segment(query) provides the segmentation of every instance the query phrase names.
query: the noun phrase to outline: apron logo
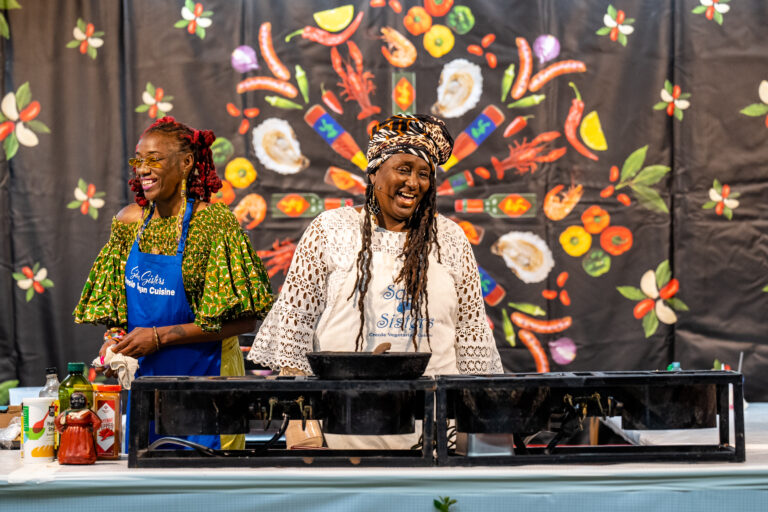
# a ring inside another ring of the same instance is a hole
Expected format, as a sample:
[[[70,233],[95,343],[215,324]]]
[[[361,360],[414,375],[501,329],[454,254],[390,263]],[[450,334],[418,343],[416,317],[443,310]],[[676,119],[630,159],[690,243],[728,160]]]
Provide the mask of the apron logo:
[[[145,294],[165,296],[175,296],[176,292],[175,290],[162,287],[166,282],[159,274],[154,274],[150,271],[140,272],[138,266],[134,266],[127,274],[125,280],[126,286],[136,290],[141,294]]]

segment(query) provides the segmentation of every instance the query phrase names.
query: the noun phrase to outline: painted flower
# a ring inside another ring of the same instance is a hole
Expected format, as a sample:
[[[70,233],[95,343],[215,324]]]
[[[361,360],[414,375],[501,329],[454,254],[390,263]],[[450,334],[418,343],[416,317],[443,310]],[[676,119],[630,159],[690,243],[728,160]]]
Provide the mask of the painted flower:
[[[147,82],[146,88],[142,95],[143,104],[135,108],[135,111],[140,113],[147,112],[150,118],[161,118],[167,114],[174,107],[170,102],[174,96],[166,96],[163,89],[159,87],[155,88],[152,83]]]
[[[40,268],[40,263],[35,263],[33,267],[24,266],[20,273],[14,272],[12,275],[17,282],[17,286],[21,289],[26,291],[26,301],[29,302],[33,297],[35,292],[42,294],[46,288],[50,288],[55,285],[51,280],[47,278],[47,268]]]
[[[75,39],[71,41],[67,44],[67,48],[73,48],[78,47],[81,54],[88,54],[92,59],[96,59],[97,55],[96,49],[102,46],[105,42],[100,37],[104,35],[104,31],[95,31],[95,26],[91,23],[86,24],[81,18],[78,18],[76,27],[73,30],[73,35]]]
[[[195,3],[191,0],[185,0],[185,5],[181,10],[181,15],[183,19],[178,21],[173,26],[177,28],[186,28],[189,34],[195,34],[201,39],[205,39],[205,28],[209,27],[213,22],[209,17],[213,15],[213,11],[205,11],[201,3]]]
[[[731,0],[699,0],[701,5],[695,7],[692,11],[693,13],[698,14],[704,13],[707,20],[713,20],[722,26],[723,22],[723,14],[727,13],[730,9],[730,6],[726,4]]]
[[[714,208],[717,215],[722,215],[731,221],[733,214],[733,210],[739,206],[738,198],[741,194],[732,192],[730,186],[726,184],[722,184],[715,178],[712,188],[709,191],[709,195],[710,201],[706,202],[702,207],[704,209],[710,209]]]
[[[89,214],[94,219],[98,219],[98,209],[104,206],[105,202],[102,198],[107,194],[104,191],[96,192],[95,185],[86,183],[83,179],[78,179],[78,186],[74,190],[75,201],[70,202],[66,207],[72,209],[79,208],[83,215]]]
[[[766,127],[768,127],[768,102],[768,80],[762,80],[758,88],[758,92],[759,98],[762,103],[755,103],[748,106],[741,110],[740,113],[752,117],[758,117],[766,115],[765,122]]]
[[[675,296],[679,290],[679,281],[672,278],[669,260],[664,260],[656,269],[646,271],[641,278],[640,288],[629,286],[620,286],[616,289],[627,299],[638,301],[633,308],[633,314],[636,319],[641,319],[646,339],[654,334],[660,322],[670,325],[677,321],[677,315],[675,311],[688,311],[689,309],[685,303]]]
[[[604,26],[595,33],[601,36],[608,35],[611,41],[617,41],[625,47],[627,44],[627,35],[632,34],[635,28],[631,25],[636,21],[632,18],[626,18],[626,13],[622,10],[617,10],[611,5],[609,5],[606,13],[603,18]]]
[[[0,139],[3,143],[6,159],[10,159],[18,152],[19,144],[30,147],[36,146],[39,142],[36,133],[50,133],[48,127],[36,118],[42,109],[39,101],[32,101],[29,82],[25,82],[16,92],[10,92],[5,95],[0,103]]]
[[[682,93],[680,86],[676,85],[673,86],[669,80],[665,80],[665,84],[660,93],[662,101],[654,105],[654,110],[660,110],[665,109],[669,117],[674,116],[681,122],[683,118],[683,110],[690,108],[690,102],[686,99],[691,97],[691,93]]]

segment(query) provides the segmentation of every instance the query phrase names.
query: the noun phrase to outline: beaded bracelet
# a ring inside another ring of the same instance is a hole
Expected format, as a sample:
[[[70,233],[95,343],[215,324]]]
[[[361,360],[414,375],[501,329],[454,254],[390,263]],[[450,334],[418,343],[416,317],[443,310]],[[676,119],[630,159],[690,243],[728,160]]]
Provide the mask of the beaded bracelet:
[[[156,346],[156,351],[159,351],[160,349],[159,337],[158,332],[155,326],[152,327],[154,334],[154,339]]]

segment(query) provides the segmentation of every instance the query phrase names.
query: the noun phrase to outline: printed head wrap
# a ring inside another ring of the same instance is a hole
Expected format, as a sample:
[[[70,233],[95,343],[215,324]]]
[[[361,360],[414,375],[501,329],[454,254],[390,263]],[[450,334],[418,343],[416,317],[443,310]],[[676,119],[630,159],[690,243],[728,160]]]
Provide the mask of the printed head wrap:
[[[437,166],[446,162],[451,154],[453,146],[453,140],[443,121],[431,115],[395,115],[378,124],[372,132],[366,154],[369,163],[366,172],[371,173],[375,172],[387,158],[394,154],[407,153],[417,156],[429,163],[432,171],[436,171]]]

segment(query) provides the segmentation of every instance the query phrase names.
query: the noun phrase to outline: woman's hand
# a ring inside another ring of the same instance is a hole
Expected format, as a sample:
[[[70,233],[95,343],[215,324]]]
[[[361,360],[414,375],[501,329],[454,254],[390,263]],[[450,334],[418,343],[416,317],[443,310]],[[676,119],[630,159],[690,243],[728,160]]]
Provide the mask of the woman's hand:
[[[137,358],[151,354],[158,350],[158,346],[156,342],[154,331],[152,327],[137,327],[125,336],[125,338],[114,346],[113,351],[129,357]]]

